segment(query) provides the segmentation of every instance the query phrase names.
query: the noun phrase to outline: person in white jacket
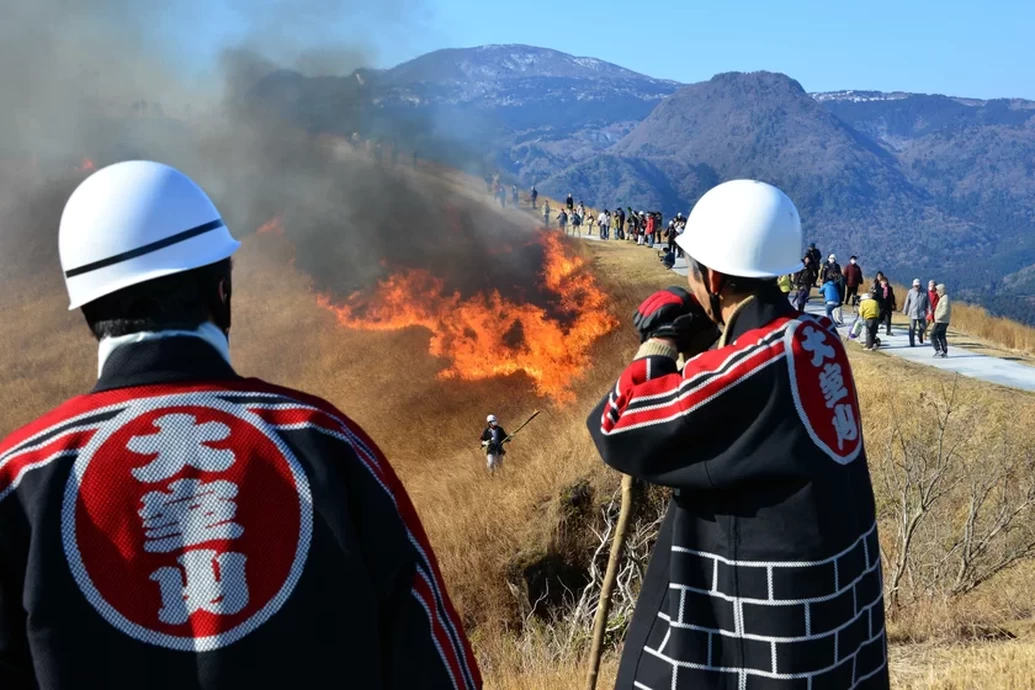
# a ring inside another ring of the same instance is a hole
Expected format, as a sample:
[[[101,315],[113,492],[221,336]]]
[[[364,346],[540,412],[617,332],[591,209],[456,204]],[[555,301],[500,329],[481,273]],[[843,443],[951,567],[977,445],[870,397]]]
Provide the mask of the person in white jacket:
[[[606,210],[600,212],[598,219],[599,233],[600,239],[605,240],[609,239],[610,217]]]

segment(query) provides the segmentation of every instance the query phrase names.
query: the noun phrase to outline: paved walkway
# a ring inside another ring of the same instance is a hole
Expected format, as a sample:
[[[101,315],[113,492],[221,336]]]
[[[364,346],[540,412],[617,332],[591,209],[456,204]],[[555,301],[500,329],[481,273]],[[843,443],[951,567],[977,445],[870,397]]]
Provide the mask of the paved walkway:
[[[881,344],[879,351],[917,363],[1002,385],[1029,391],[1035,391],[1035,367],[1019,362],[980,353],[954,346],[952,337],[948,338],[949,352],[947,358],[935,358],[933,349],[926,338],[923,345],[909,346],[907,327],[893,324],[891,336],[887,336],[882,327],[880,332]],[[847,338],[850,326],[856,316],[844,309],[845,326],[838,327],[839,332]],[[806,306],[807,312],[819,315],[825,314],[825,310],[815,299]]]

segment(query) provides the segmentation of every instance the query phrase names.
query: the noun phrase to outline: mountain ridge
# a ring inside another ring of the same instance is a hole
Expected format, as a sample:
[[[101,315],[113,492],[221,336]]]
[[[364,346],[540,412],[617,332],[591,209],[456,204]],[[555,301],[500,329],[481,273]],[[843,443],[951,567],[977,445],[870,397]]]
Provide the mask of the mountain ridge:
[[[907,281],[916,271],[945,278],[959,295],[991,307],[998,313],[1035,322],[1035,101],[1018,98],[989,99],[852,89],[810,94],[793,78],[772,72],[722,73],[707,81],[685,85],[649,77],[595,58],[581,58],[554,50],[517,44],[439,50],[386,70],[361,70],[335,81],[281,80],[279,89],[255,88],[255,105],[283,112],[307,129],[398,140],[428,156],[483,176],[497,170],[508,180],[562,197],[570,191],[593,206],[617,205],[686,212],[707,188],[732,177],[755,176],[783,186],[802,209],[808,234],[824,246],[866,255],[865,263]]]

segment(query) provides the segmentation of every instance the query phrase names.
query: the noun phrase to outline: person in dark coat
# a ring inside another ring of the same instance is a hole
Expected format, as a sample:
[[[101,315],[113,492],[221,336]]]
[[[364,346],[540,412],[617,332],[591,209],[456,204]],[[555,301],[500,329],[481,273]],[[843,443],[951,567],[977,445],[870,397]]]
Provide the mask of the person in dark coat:
[[[814,278],[814,284],[819,278],[819,272],[822,262],[822,258],[820,250],[816,246],[816,242],[811,242],[806,253],[810,258],[812,265],[816,271],[816,275]]]
[[[776,285],[776,276],[799,270],[800,222],[792,202],[776,188],[749,180],[733,180],[708,191],[694,208],[680,243],[689,260],[689,289],[670,288],[650,296],[633,316],[642,344],[635,358],[588,417],[589,431],[605,463],[636,479],[673,488],[673,494],[656,543],[625,641],[616,689],[825,688],[872,690],[889,688],[879,540],[857,395],[849,361],[831,320],[794,311]],[[717,324],[724,327],[717,346],[709,350]],[[681,352],[687,360],[681,373],[676,361]]]
[[[826,263],[823,264],[820,271],[819,281],[821,285],[826,282],[832,273],[837,275],[840,277],[842,273],[840,264],[836,261],[836,255],[830,254]]]
[[[892,335],[891,327],[892,315],[898,308],[896,296],[892,287],[886,276],[881,274],[878,288],[882,293],[880,323],[885,326],[887,335]]]
[[[207,196],[184,175],[157,162],[131,161],[100,169],[75,189],[62,214],[58,244],[72,308],[80,309],[98,344],[99,379],[91,392],[77,396],[0,442],[0,686],[5,690],[300,688],[347,687],[393,689],[475,690],[482,686],[477,666],[415,508],[384,454],[356,423],[323,399],[236,374],[230,362],[232,255],[238,246]]]
[[[794,300],[794,304],[798,310],[804,312],[810,296],[811,292],[816,280],[816,269],[812,262],[811,256],[807,253],[802,260],[802,268],[794,274],[794,283],[796,291]]]
[[[858,263],[857,257],[853,255],[850,258],[849,264],[845,267],[844,273],[846,290],[845,291],[845,302],[854,307],[858,305],[859,299],[858,291],[864,282],[864,278],[861,268]]]
[[[486,454],[487,468],[492,475],[497,469],[501,469],[506,452],[505,445],[507,438],[507,433],[499,423],[497,417],[493,414],[489,414],[486,419],[487,425],[479,439]]]

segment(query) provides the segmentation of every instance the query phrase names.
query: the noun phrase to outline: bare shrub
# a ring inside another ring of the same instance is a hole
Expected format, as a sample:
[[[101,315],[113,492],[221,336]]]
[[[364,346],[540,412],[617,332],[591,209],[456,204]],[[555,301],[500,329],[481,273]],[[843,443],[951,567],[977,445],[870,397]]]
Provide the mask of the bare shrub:
[[[909,604],[961,597],[1012,566],[1035,555],[1035,456],[1026,440],[1001,436],[993,444],[974,427],[981,421],[980,407],[961,394],[956,378],[936,394],[922,393],[909,419],[896,419],[891,433],[878,454],[880,509],[884,530],[883,554],[886,571],[886,596],[892,616]]]

